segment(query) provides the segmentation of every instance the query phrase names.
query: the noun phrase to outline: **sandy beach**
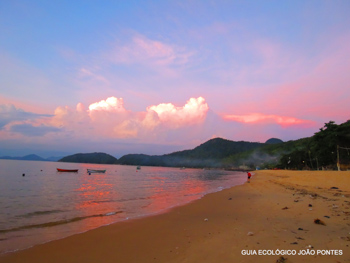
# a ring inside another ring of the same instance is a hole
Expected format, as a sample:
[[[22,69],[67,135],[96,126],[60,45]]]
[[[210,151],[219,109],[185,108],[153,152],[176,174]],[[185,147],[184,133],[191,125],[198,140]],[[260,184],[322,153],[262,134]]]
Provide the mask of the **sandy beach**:
[[[267,171],[254,171],[249,183],[209,195],[201,199],[158,215],[121,222],[21,251],[0,256],[0,262],[8,263],[19,262],[52,263],[59,262],[72,263],[83,262],[87,263],[104,262],[182,262],[186,263],[203,262],[344,262],[350,262],[350,171],[287,171],[281,170]]]

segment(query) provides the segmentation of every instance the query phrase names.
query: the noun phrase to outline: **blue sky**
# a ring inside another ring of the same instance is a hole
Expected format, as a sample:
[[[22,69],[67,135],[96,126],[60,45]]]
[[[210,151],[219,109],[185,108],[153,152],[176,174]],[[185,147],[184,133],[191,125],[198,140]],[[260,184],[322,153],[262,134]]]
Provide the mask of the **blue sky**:
[[[177,150],[192,148],[215,136],[232,140],[263,141],[273,137],[289,140],[310,136],[330,120],[341,123],[349,119],[350,106],[349,101],[350,40],[349,1],[1,1],[0,6],[0,135],[1,155],[9,154],[42,153],[46,155],[77,152],[102,151],[118,156],[133,152],[161,154]]]

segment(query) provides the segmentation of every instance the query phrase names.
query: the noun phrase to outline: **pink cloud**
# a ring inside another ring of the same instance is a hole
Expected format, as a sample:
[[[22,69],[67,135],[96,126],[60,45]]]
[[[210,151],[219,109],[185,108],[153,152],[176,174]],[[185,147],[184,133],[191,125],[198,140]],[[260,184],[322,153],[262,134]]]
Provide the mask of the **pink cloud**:
[[[327,34],[327,45],[324,38],[316,45],[312,53],[308,53],[300,49],[293,49],[289,46],[260,40],[252,43],[250,47],[261,58],[262,64],[245,67],[237,73],[238,85],[237,94],[232,94],[232,104],[222,111],[228,115],[233,112],[237,115],[252,115],[256,112],[266,115],[285,116],[292,116],[298,120],[311,120],[318,121],[318,127],[331,119],[339,123],[346,121],[349,117],[350,107],[349,101],[350,97],[349,89],[350,75],[350,48],[348,44],[350,40],[350,34],[336,38],[330,38]],[[226,79],[230,77],[231,71],[227,71]],[[284,121],[277,122],[277,118],[269,118],[275,119],[275,123],[284,123]],[[221,105],[227,105],[227,101]]]
[[[134,138],[139,140],[148,141],[153,140],[170,130],[175,130],[195,125],[199,125],[204,122],[207,112],[209,108],[203,97],[194,98],[190,98],[184,106],[178,107],[170,103],[163,103],[147,107],[146,111],[140,112],[135,112],[125,109],[123,98],[110,97],[105,100],[98,101],[89,105],[88,109],[80,102],[75,109],[68,107],[57,107],[54,116],[50,119],[48,119],[44,122],[58,128],[63,128],[70,134],[75,134],[87,138],[92,136],[96,137],[117,138],[121,139]]]
[[[122,98],[110,97],[105,100],[102,100],[98,102],[93,103],[89,105],[89,110],[90,112],[97,111],[104,111],[121,112],[125,112],[124,103]]]
[[[350,80],[350,76],[348,73],[350,69],[350,48],[339,45],[339,47],[331,50],[327,50],[312,66],[309,64],[299,64],[299,68],[303,69],[304,73],[291,81],[280,84],[275,86],[273,95],[263,99],[261,103],[258,103],[258,107],[263,108],[270,112],[277,109],[284,114],[303,116],[308,116],[312,118],[324,119],[324,121],[334,120],[341,121],[347,121],[350,108],[349,100],[350,100],[348,84]]]
[[[272,136],[277,137],[286,132],[285,127],[292,128],[287,130],[295,133],[301,130],[312,130],[310,129],[299,129],[312,124],[312,122],[298,118],[275,115],[265,115],[261,113],[244,115],[225,115],[221,117],[210,110],[206,101],[203,97],[191,98],[183,105],[179,106],[172,103],[162,103],[147,107],[145,111],[137,112],[125,108],[123,98],[110,97],[103,100],[92,103],[88,106],[79,103],[73,108],[66,106],[57,107],[53,116],[40,116],[33,120],[26,119],[8,122],[0,132],[2,140],[9,139],[19,141],[43,144],[63,144],[67,145],[78,142],[83,144],[87,142],[92,143],[107,143],[132,143],[177,145],[181,144],[191,147],[199,144],[215,135],[234,140],[262,140]],[[259,129],[258,134],[255,129]]]
[[[124,45],[117,45],[112,53],[112,58],[114,63],[134,63],[149,64],[153,64],[161,66],[175,64],[183,64],[187,62],[192,53],[178,47],[164,43],[160,41],[153,40],[141,35],[135,35],[130,42]]]
[[[225,120],[234,121],[245,123],[266,123],[264,124],[274,123],[278,124],[284,128],[292,126],[296,126],[299,125],[307,127],[313,126],[316,124],[312,121],[299,119],[298,118],[282,116],[274,115],[267,115],[260,113],[251,113],[253,114],[243,115],[224,115],[223,117]]]
[[[209,107],[204,98],[202,96],[197,98],[192,98],[182,107],[177,107],[170,103],[164,103],[148,107],[147,110],[149,112],[153,112],[157,113],[158,117],[161,122],[166,123],[173,127],[179,127],[185,125],[197,124],[203,122],[206,116]]]
[[[79,71],[78,77],[83,80],[87,80],[92,82],[101,83],[108,85],[110,84],[109,80],[103,76],[99,74],[95,73],[94,72],[83,67]]]

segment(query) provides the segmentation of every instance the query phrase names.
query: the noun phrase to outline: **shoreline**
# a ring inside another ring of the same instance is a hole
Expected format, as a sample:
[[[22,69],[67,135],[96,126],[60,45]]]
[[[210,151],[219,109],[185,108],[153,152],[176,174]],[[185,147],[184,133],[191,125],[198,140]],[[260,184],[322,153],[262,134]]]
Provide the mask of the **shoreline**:
[[[4,162],[6,168],[0,176],[4,183],[1,188],[3,192],[4,202],[0,206],[3,213],[0,232],[0,254],[18,251],[87,231],[128,219],[150,216],[176,206],[183,205],[208,193],[220,190],[243,182],[246,176],[242,173],[218,171],[204,171],[197,169],[189,169],[185,170],[151,167],[144,167],[140,172],[133,166],[126,167],[118,166],[115,170],[109,169],[109,172],[103,175],[88,176],[85,172],[86,164],[80,164],[80,174],[73,176],[69,174],[57,174],[55,163],[33,162],[29,163],[14,161],[16,165]],[[7,200],[6,195],[15,197]],[[43,192],[43,183],[47,183]],[[26,176],[21,176],[24,171]]]
[[[255,255],[254,252],[273,250],[316,250],[342,250],[342,255],[329,256],[325,255],[284,255],[288,262],[298,262],[303,259],[312,262],[350,262],[350,195],[350,172],[324,171],[286,171],[282,170],[270,171],[254,171],[250,182],[212,193],[184,205],[172,208],[160,214],[119,222],[62,239],[39,245],[23,250],[1,255],[0,262],[87,262],[190,262],[276,262],[281,255]],[[317,218],[326,225],[313,223]]]
[[[0,257],[9,254],[15,253],[32,248],[39,245],[43,245],[48,243],[67,238],[71,236],[82,234],[86,233],[86,232],[98,229],[102,227],[106,227],[123,222],[134,220],[140,220],[144,218],[151,217],[170,212],[173,208],[184,206],[201,199],[205,196],[210,194],[214,194],[221,191],[240,185],[241,185],[245,182],[242,182],[238,184],[234,184],[233,186],[225,187],[219,187],[215,189],[217,190],[213,190],[210,192],[204,192],[195,199],[175,204],[166,208],[160,209],[162,210],[147,213],[143,214],[136,215],[129,217],[123,218],[116,221],[101,225],[98,226],[94,228],[89,229],[79,232],[74,232],[61,237],[34,244],[29,246],[5,251],[0,251]]]

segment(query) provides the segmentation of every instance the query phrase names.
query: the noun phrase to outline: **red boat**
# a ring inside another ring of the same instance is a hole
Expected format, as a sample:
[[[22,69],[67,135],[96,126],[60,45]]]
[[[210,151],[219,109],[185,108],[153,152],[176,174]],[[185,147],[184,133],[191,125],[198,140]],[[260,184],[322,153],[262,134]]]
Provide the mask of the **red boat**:
[[[57,171],[60,172],[76,172],[74,173],[78,172],[78,169],[63,169],[57,168]]]

